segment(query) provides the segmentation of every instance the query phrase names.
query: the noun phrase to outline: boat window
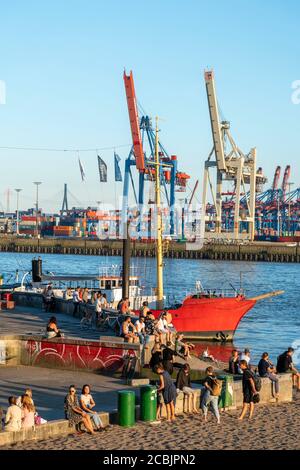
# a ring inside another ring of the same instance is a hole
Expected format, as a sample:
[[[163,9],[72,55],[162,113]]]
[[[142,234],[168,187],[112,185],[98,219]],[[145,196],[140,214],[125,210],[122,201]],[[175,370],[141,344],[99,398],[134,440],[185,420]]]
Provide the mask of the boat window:
[[[112,287],[116,287],[116,280],[112,280]]]

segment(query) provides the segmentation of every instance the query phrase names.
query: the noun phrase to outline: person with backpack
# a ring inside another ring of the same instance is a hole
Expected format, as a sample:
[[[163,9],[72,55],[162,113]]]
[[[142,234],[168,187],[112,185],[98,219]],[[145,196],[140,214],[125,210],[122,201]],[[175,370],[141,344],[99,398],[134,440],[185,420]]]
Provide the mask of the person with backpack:
[[[300,374],[298,370],[294,366],[292,357],[295,350],[291,347],[289,347],[287,351],[286,351],[278,357],[277,364],[277,372],[280,373],[288,373],[292,374],[293,385],[299,392],[300,390]]]
[[[279,380],[276,374],[276,370],[274,366],[269,359],[269,356],[267,352],[264,352],[261,359],[258,364],[258,372],[260,377],[265,377],[269,378],[272,384],[272,390],[273,388],[273,384],[275,390],[274,397],[277,398],[279,397]]]
[[[250,419],[252,418],[254,410],[254,403],[257,403],[259,400],[259,391],[261,387],[261,379],[257,376],[248,368],[248,364],[246,360],[240,360],[240,367],[243,373],[243,406],[241,414],[238,419],[243,420],[249,407],[250,407],[249,418]]]
[[[201,404],[201,408],[204,414],[204,421],[207,422],[207,416],[209,405],[211,405],[212,411],[217,420],[217,423],[220,424],[220,415],[218,405],[219,397],[221,393],[222,385],[222,381],[218,380],[214,373],[214,370],[212,366],[208,366],[206,370],[206,377],[204,383],[205,390],[202,397]]]

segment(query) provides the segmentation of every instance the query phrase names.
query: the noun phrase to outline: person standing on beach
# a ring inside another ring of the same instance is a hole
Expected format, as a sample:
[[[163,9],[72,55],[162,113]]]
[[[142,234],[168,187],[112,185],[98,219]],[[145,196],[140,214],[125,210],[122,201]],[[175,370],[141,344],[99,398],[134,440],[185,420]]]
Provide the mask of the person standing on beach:
[[[253,373],[251,371],[248,367],[248,364],[246,360],[240,360],[240,367],[243,372],[243,406],[241,414],[238,420],[243,420],[249,407],[250,407],[249,419],[251,419],[253,415],[254,409],[254,402],[255,398],[254,397],[258,395],[258,393],[255,387],[255,382],[253,377]]]
[[[204,384],[205,390],[201,402],[201,407],[204,414],[204,420],[206,423],[207,419],[208,408],[211,403],[213,413],[217,420],[217,423],[220,424],[220,415],[218,405],[219,397],[221,390],[219,386],[218,381],[214,373],[214,370],[212,366],[206,368],[206,379],[204,380]]]
[[[235,349],[233,350],[232,351],[231,356],[229,360],[229,372],[234,375],[239,374],[239,354],[237,350]]]
[[[160,382],[157,392],[162,392],[167,414],[167,421],[173,421],[176,419],[175,414],[176,390],[175,384],[174,384],[170,375],[164,368],[162,364],[157,364],[155,371],[159,376]]]
[[[275,368],[269,359],[269,356],[267,352],[266,352],[262,354],[262,357],[258,364],[258,372],[260,376],[261,377],[265,377],[269,378],[272,383],[272,390],[273,388],[273,383],[275,390],[274,397],[277,398],[279,397],[279,380],[277,376],[276,375],[276,370]]]

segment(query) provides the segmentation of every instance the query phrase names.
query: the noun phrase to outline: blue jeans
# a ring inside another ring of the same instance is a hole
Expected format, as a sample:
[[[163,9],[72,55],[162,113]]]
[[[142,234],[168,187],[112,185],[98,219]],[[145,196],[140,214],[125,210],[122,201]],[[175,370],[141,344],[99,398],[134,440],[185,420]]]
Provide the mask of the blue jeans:
[[[278,394],[279,392],[279,381],[278,377],[274,374],[270,372],[268,372],[266,376],[267,377],[269,378],[272,383],[272,389],[274,385],[275,391],[275,393]]]
[[[102,427],[102,424],[101,419],[98,414],[99,413],[92,413],[90,412],[86,414],[93,420],[93,421],[96,427],[98,428]]]
[[[139,337],[140,343],[146,345],[148,342],[149,344],[150,339],[149,335],[145,335],[141,333],[137,333],[138,337]]]
[[[211,395],[210,391],[208,390],[207,389],[204,393],[201,403],[201,408],[203,411],[205,417],[207,416],[209,404],[211,405],[212,411],[215,416],[220,421],[220,417],[218,405],[219,398],[220,397]]]

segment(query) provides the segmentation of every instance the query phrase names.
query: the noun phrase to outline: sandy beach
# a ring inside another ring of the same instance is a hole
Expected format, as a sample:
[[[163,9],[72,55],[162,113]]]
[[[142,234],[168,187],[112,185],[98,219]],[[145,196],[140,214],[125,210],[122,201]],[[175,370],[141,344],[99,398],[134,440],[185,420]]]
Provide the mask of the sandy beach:
[[[294,403],[266,406],[257,406],[253,420],[238,421],[239,410],[221,413],[221,425],[217,425],[210,413],[208,423],[204,424],[202,415],[190,416],[178,416],[174,423],[161,422],[161,424],[152,425],[140,422],[131,428],[123,428],[117,425],[111,426],[105,431],[98,433],[93,437],[87,434],[49,439],[45,441],[29,441],[6,447],[1,447],[1,450],[8,449],[13,450],[100,450],[134,450],[138,449],[151,450],[195,450],[208,449],[212,450],[221,449],[227,450],[234,449],[238,450],[273,449],[281,450],[286,449],[294,450],[300,449],[299,432],[300,408],[300,393],[296,393]]]

